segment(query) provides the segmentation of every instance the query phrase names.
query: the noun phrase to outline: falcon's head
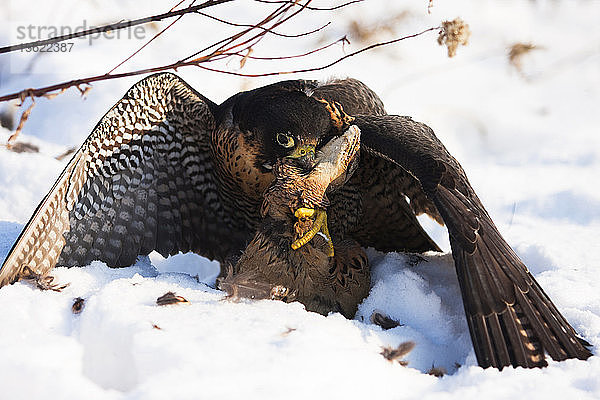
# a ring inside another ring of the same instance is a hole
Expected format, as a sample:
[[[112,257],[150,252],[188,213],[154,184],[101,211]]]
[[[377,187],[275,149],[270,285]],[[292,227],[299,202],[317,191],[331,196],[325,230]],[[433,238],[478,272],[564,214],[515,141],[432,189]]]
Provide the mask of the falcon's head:
[[[317,151],[333,137],[342,133],[334,121],[328,104],[311,96],[312,90],[317,86],[316,82],[296,80],[281,82],[237,95],[227,101],[232,101],[231,113],[234,125],[238,127],[243,136],[245,144],[251,144],[255,158],[255,167],[265,173],[270,171],[275,162],[283,157],[295,160],[299,166],[307,170],[314,165]]]

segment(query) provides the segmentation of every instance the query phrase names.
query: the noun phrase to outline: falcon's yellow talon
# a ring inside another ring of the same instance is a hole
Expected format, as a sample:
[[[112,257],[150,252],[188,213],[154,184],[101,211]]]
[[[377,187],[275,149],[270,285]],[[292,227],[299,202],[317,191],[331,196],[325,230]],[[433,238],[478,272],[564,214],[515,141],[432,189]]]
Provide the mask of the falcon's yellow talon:
[[[315,218],[311,229],[300,238],[294,241],[291,245],[292,249],[296,250],[303,246],[313,239],[315,235],[321,232],[326,238],[328,247],[327,254],[330,258],[334,256],[334,249],[332,239],[329,233],[327,223],[327,213],[323,210],[318,210],[307,208],[300,208],[293,213],[297,218],[310,217],[315,216]]]
[[[315,209],[302,207],[296,210],[294,214],[296,218],[300,218],[311,217],[316,213]]]

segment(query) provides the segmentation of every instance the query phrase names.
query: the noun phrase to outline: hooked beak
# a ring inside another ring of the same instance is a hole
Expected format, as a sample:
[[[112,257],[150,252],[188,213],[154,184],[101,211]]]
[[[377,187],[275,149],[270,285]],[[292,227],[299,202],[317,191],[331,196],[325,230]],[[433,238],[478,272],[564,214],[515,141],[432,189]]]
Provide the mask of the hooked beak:
[[[288,155],[287,158],[291,158],[297,160],[301,167],[307,170],[312,169],[315,163],[316,153],[315,146],[307,145],[303,145],[297,147],[292,154]]]

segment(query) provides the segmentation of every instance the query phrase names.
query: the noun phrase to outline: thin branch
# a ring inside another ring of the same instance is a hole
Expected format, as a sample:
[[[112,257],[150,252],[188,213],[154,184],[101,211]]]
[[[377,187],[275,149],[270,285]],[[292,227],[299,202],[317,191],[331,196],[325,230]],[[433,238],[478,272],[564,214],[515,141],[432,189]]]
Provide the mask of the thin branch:
[[[390,41],[375,43],[343,56],[325,65],[318,67],[314,67],[302,69],[285,71],[278,71],[265,73],[251,74],[247,74],[210,68],[202,65],[196,65],[200,68],[214,72],[244,77],[261,77],[299,73],[312,72],[326,69],[341,62],[346,59],[375,48],[395,43],[407,39],[416,37],[431,31],[438,30],[442,27],[439,26],[437,27],[432,27],[418,33],[391,40]]]
[[[59,36],[52,38],[14,45],[2,47],[0,47],[0,54],[40,46],[61,42],[67,40],[86,36],[99,33],[103,33],[127,28],[151,22],[160,21],[164,19],[195,12],[202,9],[233,1],[234,0],[209,0],[204,3],[191,7],[175,11],[171,11],[158,15],[137,19],[132,21],[128,21],[111,24],[93,28],[79,32],[75,32],[71,34]]]
[[[128,57],[122,61],[110,70],[107,74],[111,74],[113,72],[136,55],[167,30],[170,28],[183,17],[183,14],[179,16],[166,27],[156,34],[149,40]],[[177,7],[186,0],[182,0],[169,11],[171,11]],[[191,3],[190,7],[197,1],[195,0]]]
[[[173,11],[174,10],[180,5],[186,1],[187,0],[180,0],[176,5],[169,10],[169,11]],[[195,2],[194,0],[190,6],[192,6]]]
[[[219,51],[213,51],[213,53],[196,59],[191,61],[187,61],[191,56],[177,62],[157,67],[116,74],[106,74],[94,76],[86,78],[72,80],[36,89],[30,88],[11,94],[0,96],[0,102],[20,98],[24,96],[40,97],[57,90],[61,90],[82,85],[88,85],[97,81],[115,79],[149,73],[158,72],[169,70],[175,70],[180,67],[192,65],[196,65],[202,62],[206,62],[221,54]],[[256,25],[265,24],[284,13],[292,7],[289,5],[282,5]],[[227,46],[255,28],[248,28],[241,32],[217,42],[218,43],[225,43]],[[266,34],[266,31],[262,31],[258,36]],[[229,0],[215,0],[224,2]],[[308,0],[307,5],[312,0]],[[214,43],[209,48],[215,45]],[[232,46],[231,49],[237,46]]]
[[[341,43],[348,44],[351,42],[345,36],[337,40],[328,44],[304,53],[286,56],[271,57],[267,57],[251,56],[248,54],[241,54],[240,52],[230,53],[222,53],[223,58],[230,56],[236,56],[248,59],[259,60],[264,60],[268,61],[275,60],[283,60],[304,57],[324,50],[336,44]]]
[[[223,49],[224,45],[218,51],[218,53],[228,52],[234,49],[247,45],[241,50],[248,50],[259,41],[268,33],[272,31],[275,28],[286,22],[294,17],[298,14],[306,9],[312,0],[307,0],[306,3],[301,5],[300,9],[294,12],[290,15],[286,17],[284,16],[287,11],[292,8],[292,6],[300,3],[297,1],[292,4],[287,6],[277,15],[271,14],[274,16],[269,20],[264,20],[256,26],[262,26],[274,19],[279,18],[279,20],[275,21],[271,27],[263,30],[254,36],[248,39],[243,42],[233,45],[227,49]],[[249,32],[256,28],[249,28]],[[234,42],[232,39],[228,44]],[[248,46],[252,41],[256,41],[253,43]]]
[[[355,3],[360,3],[366,0],[352,0],[337,6],[331,7],[314,7],[308,6],[307,9],[315,11],[330,11],[339,9]],[[289,0],[253,0],[260,3],[275,4],[291,4],[293,5],[297,3],[297,1]]]
[[[185,58],[178,61],[179,62],[186,62],[207,51],[217,46],[222,45],[221,47],[214,51],[211,55],[205,56],[206,57],[217,54],[222,47],[227,45],[242,37],[254,29],[255,28],[247,28],[229,37],[220,40],[190,55]],[[274,11],[262,20],[257,23],[256,26],[261,26],[273,19],[279,13],[284,12],[292,6],[280,6]]]
[[[257,28],[257,29],[268,30],[261,26],[257,26],[248,24],[244,24],[236,23],[228,21],[199,11],[195,13],[217,21],[227,25],[238,27]],[[316,33],[322,30],[331,24],[331,22],[327,22],[327,23],[316,29],[309,31],[304,32],[297,34],[285,34],[276,32],[271,30],[270,33],[276,36],[284,37],[289,38],[295,38],[299,37],[306,36]]]
[[[15,99],[23,98],[23,96],[41,97],[51,92],[76,86],[89,84],[98,81],[108,80],[170,70],[175,70],[182,67],[194,66],[211,71],[226,74],[247,77],[260,77],[323,70],[341,62],[346,59],[375,48],[392,44],[404,40],[422,35],[428,32],[440,29],[440,26],[427,29],[418,33],[406,36],[385,42],[381,42],[370,45],[348,54],[320,67],[313,67],[295,70],[285,71],[281,71],[253,74],[247,74],[236,72],[221,70],[201,65],[212,60],[214,56],[207,56],[196,59],[192,61],[182,62],[177,62],[157,67],[149,68],[111,75],[106,74],[68,81],[40,88],[32,88],[2,96],[0,96],[0,102]]]
[[[307,0],[307,2],[301,6],[301,8],[287,17],[283,16],[295,5],[299,2],[294,2],[293,4],[289,5],[280,6],[276,11],[272,13],[256,25],[247,29],[230,41],[219,48],[215,53],[220,54],[224,52],[228,52],[234,49],[247,45],[246,47],[242,48],[242,51],[250,48],[261,40],[267,33],[272,32],[272,30],[295,16],[306,9],[307,5],[311,3],[312,0]],[[253,31],[253,30],[259,27],[263,28],[260,32],[240,43],[234,44],[236,40]],[[266,28],[262,25],[275,21],[271,27]],[[233,44],[228,48],[223,48],[231,44]],[[185,59],[189,61],[189,57]]]

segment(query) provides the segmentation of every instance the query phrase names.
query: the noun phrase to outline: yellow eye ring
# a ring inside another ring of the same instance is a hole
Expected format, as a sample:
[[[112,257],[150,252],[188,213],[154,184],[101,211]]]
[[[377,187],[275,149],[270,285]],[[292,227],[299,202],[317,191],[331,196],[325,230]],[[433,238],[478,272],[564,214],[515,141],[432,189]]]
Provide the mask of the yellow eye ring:
[[[294,140],[290,135],[282,133],[278,133],[276,139],[278,144],[285,148],[290,148],[294,146]]]

